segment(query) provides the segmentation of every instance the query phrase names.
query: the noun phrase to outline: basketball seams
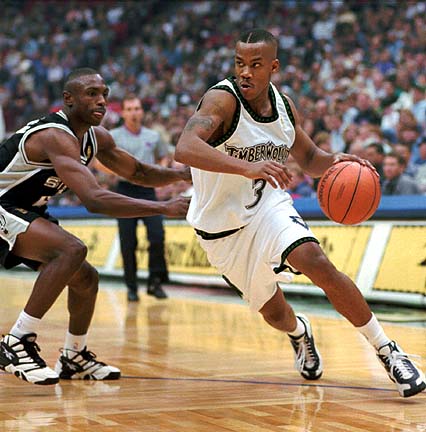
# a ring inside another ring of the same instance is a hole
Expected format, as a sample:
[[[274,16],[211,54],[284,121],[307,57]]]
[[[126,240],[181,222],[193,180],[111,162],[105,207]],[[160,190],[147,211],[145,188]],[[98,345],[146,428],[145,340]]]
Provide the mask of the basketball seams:
[[[374,213],[379,205],[381,194],[380,184],[374,171],[367,166],[363,165],[356,161],[341,161],[336,164],[331,166],[323,175],[320,181],[317,192],[319,203],[323,211],[328,218],[338,223],[346,225],[355,225],[369,219]],[[347,168],[353,166],[347,171],[343,171]],[[364,171],[368,169],[369,175]]]
[[[344,224],[345,219],[350,211],[357,191],[361,176],[362,170],[362,165],[361,165],[358,163],[356,163],[358,167],[358,175],[352,194],[352,196],[347,207],[345,214],[341,220],[342,221],[339,222]]]
[[[346,161],[349,162],[345,164],[340,170],[335,173],[332,181],[328,191],[327,207],[327,214],[331,216],[331,213],[330,204],[332,201],[330,198],[332,193],[333,187],[338,177],[345,169],[353,164],[354,163],[350,161]],[[346,212],[345,216],[347,214]],[[342,221],[344,219],[343,217]]]

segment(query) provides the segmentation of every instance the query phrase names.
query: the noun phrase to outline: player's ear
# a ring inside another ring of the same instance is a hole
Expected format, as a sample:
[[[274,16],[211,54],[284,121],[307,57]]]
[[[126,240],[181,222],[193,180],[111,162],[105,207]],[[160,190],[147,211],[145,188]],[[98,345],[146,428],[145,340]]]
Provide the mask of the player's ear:
[[[272,63],[272,73],[274,73],[278,71],[280,67],[280,63],[278,59],[274,59]]]
[[[68,91],[64,90],[63,93],[63,100],[65,105],[69,107],[72,107],[73,103],[73,98],[72,94]]]

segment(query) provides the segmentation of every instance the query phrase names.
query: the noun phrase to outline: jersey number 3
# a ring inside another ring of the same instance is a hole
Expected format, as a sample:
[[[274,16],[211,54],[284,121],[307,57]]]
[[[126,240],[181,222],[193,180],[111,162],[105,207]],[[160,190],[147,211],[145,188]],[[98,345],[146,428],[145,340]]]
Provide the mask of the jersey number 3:
[[[252,186],[255,198],[253,202],[250,204],[245,206],[246,209],[250,209],[256,206],[259,202],[262,197],[264,188],[265,188],[266,184],[266,180],[262,179],[255,179],[257,180],[253,180],[253,182]]]

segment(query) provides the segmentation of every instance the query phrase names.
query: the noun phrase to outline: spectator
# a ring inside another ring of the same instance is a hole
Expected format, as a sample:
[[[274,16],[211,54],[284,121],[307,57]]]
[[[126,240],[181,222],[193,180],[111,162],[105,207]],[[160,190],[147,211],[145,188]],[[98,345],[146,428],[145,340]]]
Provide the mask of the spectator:
[[[421,194],[421,190],[415,180],[403,174],[406,167],[405,161],[403,157],[395,153],[390,153],[385,156],[383,165],[384,179],[382,186],[382,191],[383,195],[414,195]]]
[[[308,198],[314,196],[315,192],[312,186],[312,180],[310,177],[306,176],[302,169],[297,165],[293,165],[289,167],[289,170],[293,176],[287,191],[293,199],[302,198]]]
[[[416,169],[415,179],[419,185],[420,188],[423,193],[426,193],[426,137],[423,137],[418,146],[418,157],[411,160]]]
[[[305,131],[312,137],[321,132],[330,132],[332,151],[340,151],[342,134],[347,152],[355,138],[362,138],[363,144],[370,142],[364,137],[366,129],[357,129],[358,125],[380,125],[381,135],[374,134],[374,141],[383,142],[382,133],[390,143],[402,143],[412,146],[413,157],[418,157],[416,143],[425,132],[426,51],[423,9],[394,1],[391,6],[385,2],[308,2],[179,2],[163,0],[161,9],[155,0],[122,2],[118,5],[105,0],[94,1],[89,8],[77,2],[55,2],[55,14],[51,13],[50,3],[22,0],[18,8],[15,2],[5,2],[0,22],[0,100],[4,91],[8,96],[2,104],[7,132],[49,108],[53,111],[58,104],[55,91],[61,88],[64,75],[78,65],[95,64],[104,74],[111,89],[111,100],[120,99],[130,91],[136,93],[153,115],[155,122],[168,131],[176,129],[180,132],[205,90],[225,74],[231,74],[230,45],[235,35],[235,28],[251,27],[254,22],[266,22],[283,44],[279,59],[286,67],[271,78],[284,93],[288,92],[297,103]],[[399,122],[401,110],[409,110],[414,114],[416,125]],[[21,31],[27,21],[30,31]]]
[[[415,178],[417,170],[417,168],[411,161],[411,150],[409,146],[405,144],[400,144],[399,143],[393,145],[393,152],[403,157],[405,162],[406,168],[405,166],[404,174],[412,178]]]
[[[375,142],[368,145],[365,149],[365,158],[370,161],[378,173],[380,177],[380,183],[384,182],[383,181],[383,163],[385,155],[384,147],[380,142]]]
[[[380,117],[379,115],[373,106],[371,98],[367,92],[362,92],[358,94],[356,101],[356,107],[358,111],[353,121],[358,124],[368,123],[371,124],[380,124]]]

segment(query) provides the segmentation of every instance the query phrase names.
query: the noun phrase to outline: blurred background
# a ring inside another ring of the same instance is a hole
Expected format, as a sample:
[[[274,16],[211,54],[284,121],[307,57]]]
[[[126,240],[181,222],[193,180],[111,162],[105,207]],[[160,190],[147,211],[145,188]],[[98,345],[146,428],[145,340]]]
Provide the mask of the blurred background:
[[[366,0],[330,1],[153,1],[49,1],[3,0],[0,21],[0,141],[29,121],[61,107],[62,85],[67,74],[76,67],[93,67],[103,75],[111,89],[110,105],[103,125],[110,129],[120,123],[120,100],[128,92],[139,94],[146,112],[144,125],[158,130],[169,146],[170,156],[163,162],[172,166],[174,147],[185,123],[207,88],[233,73],[233,50],[235,38],[243,31],[255,27],[265,27],[279,39],[281,70],[273,76],[273,82],[296,102],[305,129],[318,146],[327,150],[354,153],[371,160],[381,175],[382,191],[385,195],[402,194],[394,184],[401,175],[415,185],[409,189],[410,196],[426,194],[426,2],[404,1],[371,2]],[[316,183],[293,166],[296,176],[290,191],[295,198],[314,196]],[[180,193],[187,185],[158,189],[159,199],[166,199]],[[79,206],[78,198],[69,193],[56,199],[56,206]],[[100,182],[110,188],[116,179],[97,172]]]

